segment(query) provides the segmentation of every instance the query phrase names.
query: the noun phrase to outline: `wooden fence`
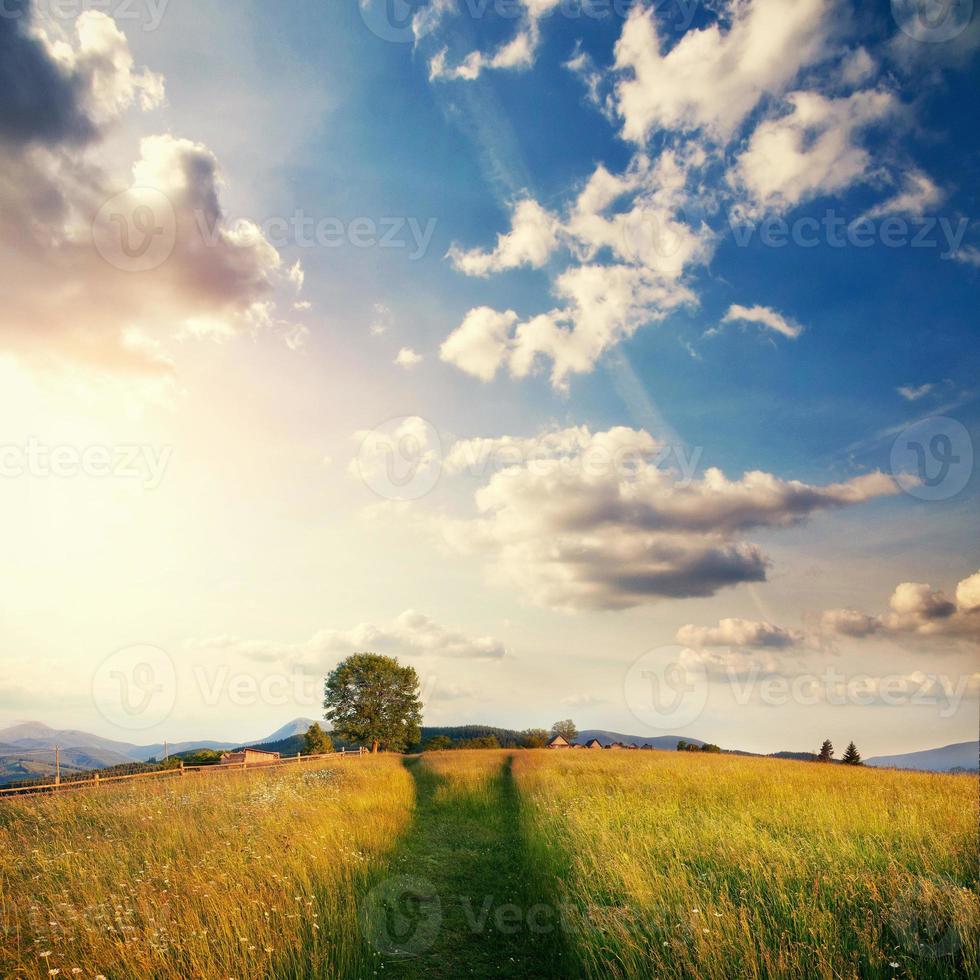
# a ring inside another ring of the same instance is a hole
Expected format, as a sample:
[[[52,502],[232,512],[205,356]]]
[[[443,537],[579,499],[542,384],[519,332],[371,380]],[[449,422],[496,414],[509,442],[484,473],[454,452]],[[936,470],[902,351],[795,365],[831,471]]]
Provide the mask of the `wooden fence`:
[[[271,769],[289,765],[302,765],[320,760],[340,758],[345,759],[353,756],[360,757],[368,753],[363,747],[354,752],[345,751],[308,755],[299,754],[269,761],[198,765],[184,765],[182,761],[177,767],[111,776],[102,776],[97,772],[90,778],[79,779],[71,778],[64,780],[56,777],[54,782],[4,788],[0,788],[0,800],[26,795],[58,793],[86,788],[99,788],[105,785],[144,779],[184,778],[190,775],[218,773],[239,772],[243,770]]]

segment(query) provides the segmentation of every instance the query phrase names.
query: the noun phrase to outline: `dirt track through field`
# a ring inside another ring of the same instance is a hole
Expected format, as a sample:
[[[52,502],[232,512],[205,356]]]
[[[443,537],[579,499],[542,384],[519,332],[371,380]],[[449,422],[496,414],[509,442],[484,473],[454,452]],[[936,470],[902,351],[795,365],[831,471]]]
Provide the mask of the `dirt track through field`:
[[[382,884],[374,896],[384,895],[375,933],[385,951],[382,975],[413,978],[503,977],[546,978],[563,976],[551,908],[529,902],[526,891],[527,873],[520,830],[519,806],[509,757],[481,791],[468,791],[455,785],[417,758],[406,762],[415,781],[417,796],[415,818],[396,855],[388,885]]]

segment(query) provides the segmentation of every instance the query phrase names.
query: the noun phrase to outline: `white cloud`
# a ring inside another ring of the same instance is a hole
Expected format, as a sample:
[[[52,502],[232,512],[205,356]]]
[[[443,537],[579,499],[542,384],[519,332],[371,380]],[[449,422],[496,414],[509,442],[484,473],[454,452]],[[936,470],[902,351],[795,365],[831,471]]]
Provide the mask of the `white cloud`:
[[[899,386],[896,390],[906,401],[916,401],[924,397],[934,391],[937,386],[933,383],[924,383],[920,385],[907,385]]]
[[[822,510],[847,506],[898,492],[894,480],[877,472],[825,487],[781,480],[768,473],[752,472],[733,482],[716,469],[708,469],[701,480],[686,480],[656,464],[658,445],[645,431],[618,428],[596,433],[577,428],[552,434],[540,453],[531,453],[492,474],[475,494],[476,519],[442,521],[443,535],[454,550],[489,556],[493,577],[516,588],[532,602],[561,609],[628,608],[662,597],[708,596],[729,585],[765,579],[768,560],[760,548],[741,539],[750,529],[789,527]],[[469,461],[493,451],[494,446],[466,441],[463,448],[449,450],[450,472],[464,472]],[[503,444],[519,453],[526,447],[519,440]]]
[[[394,362],[398,366],[407,369],[412,369],[422,362],[423,357],[411,348],[406,347],[402,347],[396,356]]]
[[[818,196],[842,191],[868,176],[872,161],[870,154],[855,139],[861,130],[884,119],[898,109],[898,102],[890,92],[879,89],[861,91],[833,100],[813,91],[796,91],[787,96],[790,112],[761,122],[751,136],[747,149],[738,156],[728,175],[729,183],[746,197],[748,214],[784,211]]]
[[[972,266],[976,268],[980,268],[980,249],[971,245],[963,246],[958,249],[952,254],[952,258],[956,261]]]
[[[369,327],[369,331],[372,336],[381,336],[386,333],[389,328],[391,320],[391,311],[389,307],[382,303],[376,303],[373,308],[374,317]]]
[[[132,105],[149,110],[163,99],[163,79],[147,70],[136,71],[126,40],[110,18],[91,11],[78,18],[74,43],[38,41],[29,50],[35,72],[23,71],[17,82],[24,100],[36,107],[27,130],[23,120],[0,119],[0,162],[5,178],[0,187],[0,255],[8,284],[0,317],[0,347],[33,367],[80,368],[96,376],[123,375],[156,382],[170,378],[175,365],[163,342],[181,337],[223,338],[242,332],[276,329],[290,346],[301,344],[306,328],[277,317],[278,291],[285,291],[290,306],[303,283],[300,266],[284,267],[280,256],[251,222],[228,222],[220,203],[221,175],[217,159],[204,145],[166,134],[143,138],[130,174],[107,168],[99,145],[112,122]],[[53,78],[70,81],[67,91],[56,92],[60,116],[43,117]],[[2,29],[25,41],[5,18]]]
[[[677,643],[696,648],[714,646],[787,648],[795,646],[802,641],[803,635],[800,631],[785,629],[763,621],[755,621],[737,618],[727,618],[719,621],[717,627],[701,627],[693,625],[685,625],[677,631]]]
[[[472,50],[455,65],[450,64],[448,50],[445,46],[429,61],[429,80],[476,80],[485,70],[527,70],[533,65],[541,37],[540,20],[558,5],[559,0],[515,0],[523,9],[518,28],[513,38],[491,53]],[[417,40],[433,32],[451,9],[451,5],[441,0],[436,0],[430,12],[415,15],[413,26]]]
[[[686,32],[666,53],[653,9],[633,7],[615,48],[615,68],[622,76],[616,85],[615,103],[623,122],[623,137],[642,144],[654,128],[678,131],[703,130],[710,138],[727,139],[765,95],[779,94],[794,80],[801,68],[819,61],[826,53],[831,7],[827,0],[749,0],[725,5],[724,14],[731,18],[727,30],[717,22],[700,30]]]
[[[658,321],[680,306],[697,304],[695,296],[682,279],[691,266],[708,262],[715,238],[704,223],[692,228],[679,214],[689,200],[688,175],[700,157],[665,151],[654,163],[639,155],[621,177],[598,166],[560,225],[535,204],[526,221],[519,222],[516,212],[511,236],[501,236],[492,253],[456,253],[457,266],[465,262],[469,271],[480,273],[515,264],[520,256],[527,263],[534,242],[534,255],[543,262],[554,247],[557,231],[582,264],[572,264],[555,278],[552,290],[561,305],[521,321],[514,311],[499,312],[483,306],[470,311],[443,345],[441,358],[482,379],[489,380],[504,366],[518,379],[535,371],[542,362],[551,361],[551,384],[564,388],[571,374],[589,372],[603,353],[647,323]],[[612,207],[625,199],[625,207],[610,215]],[[518,238],[514,235],[519,226],[528,230]],[[598,261],[608,255],[610,263]]]
[[[444,626],[418,611],[410,609],[398,615],[387,627],[364,623],[347,630],[323,629],[301,643],[250,641],[224,636],[191,641],[187,646],[194,652],[225,657],[236,656],[259,662],[278,663],[294,668],[325,669],[341,658],[355,652],[372,652],[409,658],[421,657],[473,659],[499,659],[507,654],[503,644],[488,636],[472,636],[460,630]]]
[[[491,381],[506,357],[510,342],[509,333],[518,318],[514,311],[499,312],[488,307],[480,307],[469,310],[458,328],[445,340],[440,349],[441,359],[484,381]]]
[[[904,636],[945,641],[959,639],[971,642],[980,642],[980,570],[958,582],[954,599],[924,583],[907,582],[898,584],[889,601],[890,612],[872,616],[854,609],[835,609],[826,611],[821,620],[825,630],[853,637],[864,637],[878,634]]]
[[[942,203],[945,198],[944,192],[937,186],[933,180],[921,171],[914,170],[903,175],[902,190],[894,196],[871,209],[866,217],[875,218],[891,214],[903,214],[921,218],[928,209],[936,207]]]
[[[734,304],[729,307],[722,319],[722,323],[735,322],[745,322],[759,324],[790,339],[797,339],[804,330],[801,325],[770,308],[758,305],[751,307],[746,307],[738,304]]]
[[[525,266],[540,268],[546,263],[558,244],[558,221],[533,199],[526,198],[517,202],[513,208],[511,232],[499,235],[496,246],[492,252],[476,250],[464,251],[454,244],[447,255],[456,269],[469,276],[486,276],[494,272]]]

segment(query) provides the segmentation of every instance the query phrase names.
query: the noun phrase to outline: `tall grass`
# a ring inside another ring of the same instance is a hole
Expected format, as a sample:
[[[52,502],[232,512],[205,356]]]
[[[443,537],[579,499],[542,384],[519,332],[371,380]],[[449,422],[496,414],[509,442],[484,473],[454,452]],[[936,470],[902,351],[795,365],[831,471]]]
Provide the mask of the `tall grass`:
[[[0,977],[148,977],[363,976],[371,974],[359,935],[355,899],[384,862],[411,818],[414,790],[399,757],[334,760],[306,770],[296,767],[169,780],[166,784],[137,783],[43,798],[21,798],[0,804]]]
[[[975,779],[768,760],[669,753],[518,752],[514,767],[532,876],[540,896],[562,907],[566,950],[577,964],[570,974],[591,977],[740,977],[811,978],[979,975],[980,908],[977,892],[977,788]]]

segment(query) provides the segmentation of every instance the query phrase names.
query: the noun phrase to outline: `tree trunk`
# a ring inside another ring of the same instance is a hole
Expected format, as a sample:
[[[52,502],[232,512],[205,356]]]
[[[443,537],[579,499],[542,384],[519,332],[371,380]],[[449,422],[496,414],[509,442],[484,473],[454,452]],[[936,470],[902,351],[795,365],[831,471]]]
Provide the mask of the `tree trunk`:
[[[378,750],[379,745],[379,741],[376,739],[372,740],[371,750],[372,754],[376,754]]]

